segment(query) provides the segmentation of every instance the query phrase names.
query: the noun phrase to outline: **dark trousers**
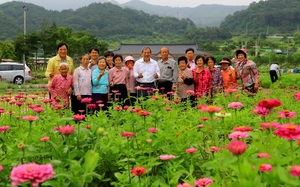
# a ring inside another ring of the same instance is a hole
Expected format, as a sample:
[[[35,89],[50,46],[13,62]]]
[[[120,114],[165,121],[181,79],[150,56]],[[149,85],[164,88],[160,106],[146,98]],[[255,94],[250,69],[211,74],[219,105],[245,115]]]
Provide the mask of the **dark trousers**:
[[[137,86],[140,87],[141,87],[141,89],[137,89],[137,97],[144,97],[148,96],[151,91],[152,93],[152,89],[156,87],[155,86],[154,82],[150,83],[143,83],[137,82]]]
[[[134,106],[136,101],[137,94],[135,93],[130,93],[130,98],[127,99],[125,103],[127,106]]]
[[[81,114],[86,114],[87,111],[85,110],[87,110],[86,103],[80,103],[82,102],[78,100],[77,97],[78,96],[72,95],[71,96],[71,108],[74,114],[78,114],[83,113]],[[86,98],[91,97],[90,95],[81,95],[81,98]],[[79,112],[79,110],[83,110],[83,112]]]
[[[159,90],[159,93],[163,94],[167,94],[167,93],[172,91],[172,87],[173,83],[171,81],[163,80],[157,80],[156,83]]]
[[[106,110],[108,109],[107,105],[108,101],[108,94],[93,93],[92,96],[92,103],[96,105],[95,111],[99,111],[100,109],[100,108],[99,104],[103,104],[104,106],[101,107],[101,110]]]
[[[270,76],[272,83],[276,82],[278,80],[278,76],[276,70],[271,70],[269,71],[270,75]]]
[[[125,99],[129,98],[128,97],[127,89],[125,84],[115,84],[115,85],[110,87],[110,93],[112,93],[111,100],[112,98],[115,103],[115,99],[119,98],[118,99],[118,101],[124,104]],[[113,90],[117,90],[118,91],[117,93],[113,93]]]

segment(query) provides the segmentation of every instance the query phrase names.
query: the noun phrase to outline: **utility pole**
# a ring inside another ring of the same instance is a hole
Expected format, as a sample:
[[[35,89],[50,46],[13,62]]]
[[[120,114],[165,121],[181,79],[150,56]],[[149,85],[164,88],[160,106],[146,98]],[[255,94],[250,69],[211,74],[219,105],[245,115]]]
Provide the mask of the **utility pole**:
[[[26,12],[29,10],[25,7],[27,6],[23,6],[24,16],[24,37],[23,35],[24,39],[24,43],[25,45],[26,30]],[[23,78],[24,76],[23,84],[25,84],[25,65],[26,63],[25,52],[23,52]]]

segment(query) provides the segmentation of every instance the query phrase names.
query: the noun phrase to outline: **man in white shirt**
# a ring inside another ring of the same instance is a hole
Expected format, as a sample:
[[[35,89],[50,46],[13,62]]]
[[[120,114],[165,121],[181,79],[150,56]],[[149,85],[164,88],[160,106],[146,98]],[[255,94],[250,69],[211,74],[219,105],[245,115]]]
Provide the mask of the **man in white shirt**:
[[[143,57],[136,61],[136,62],[133,69],[133,74],[136,79],[138,88],[138,93],[137,91],[138,96],[147,96],[148,94],[148,90],[156,87],[154,83],[157,78],[159,78],[160,74],[160,70],[157,61],[151,59],[151,51],[150,47],[145,47],[143,48],[142,49],[142,53],[141,56]],[[143,87],[140,90],[139,87]]]
[[[278,72],[279,72],[280,77],[281,75],[280,69],[278,63],[273,63],[272,65],[271,63],[269,74],[270,72],[270,76],[272,83],[276,82],[278,79],[277,71]]]
[[[194,53],[194,49],[193,48],[189,48],[185,50],[186,54],[186,57],[188,61],[188,65],[187,63],[189,69],[192,70],[196,67],[196,65],[194,59],[194,55],[195,57]]]

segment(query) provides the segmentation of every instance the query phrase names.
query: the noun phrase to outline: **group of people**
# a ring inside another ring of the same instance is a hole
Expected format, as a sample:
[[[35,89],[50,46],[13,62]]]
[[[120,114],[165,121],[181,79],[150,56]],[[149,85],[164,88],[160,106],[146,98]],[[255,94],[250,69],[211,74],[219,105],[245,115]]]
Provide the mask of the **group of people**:
[[[171,58],[168,47],[162,47],[160,50],[161,59],[157,61],[151,58],[151,47],[145,47],[141,49],[141,58],[136,61],[132,56],[126,56],[124,60],[122,55],[115,54],[111,51],[107,51],[104,56],[99,56],[99,50],[95,48],[91,48],[88,54],[82,55],[80,60],[81,64],[75,70],[72,58],[67,56],[68,46],[64,43],[60,43],[57,47],[58,54],[49,60],[45,74],[49,81],[49,91],[53,106],[62,106],[67,108],[71,106],[73,113],[85,112],[87,107],[86,103],[91,103],[94,111],[103,110],[107,110],[110,101],[118,102],[122,105],[133,105],[137,98],[145,98],[154,91],[164,94],[169,98],[173,97],[174,93],[183,101],[189,100],[193,101],[202,97],[206,97],[212,100],[215,95],[227,89],[233,89],[238,87],[237,81],[240,77],[244,89],[251,93],[256,94],[259,81],[259,74],[255,63],[247,58],[247,52],[243,49],[235,51],[236,65],[234,69],[229,58],[222,58],[218,63],[222,68],[216,67],[217,63],[216,59],[212,56],[205,57],[200,55],[195,56],[194,49],[190,48],[185,51],[186,55],[179,57],[177,61]]]

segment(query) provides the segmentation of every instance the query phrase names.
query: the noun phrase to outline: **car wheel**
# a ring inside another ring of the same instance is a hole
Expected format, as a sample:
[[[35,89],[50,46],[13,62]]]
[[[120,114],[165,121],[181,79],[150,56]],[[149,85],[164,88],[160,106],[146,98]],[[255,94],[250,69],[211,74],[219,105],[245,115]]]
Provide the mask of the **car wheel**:
[[[14,84],[20,85],[23,84],[24,80],[24,78],[20,76],[16,76],[18,77],[15,77],[14,82]]]

